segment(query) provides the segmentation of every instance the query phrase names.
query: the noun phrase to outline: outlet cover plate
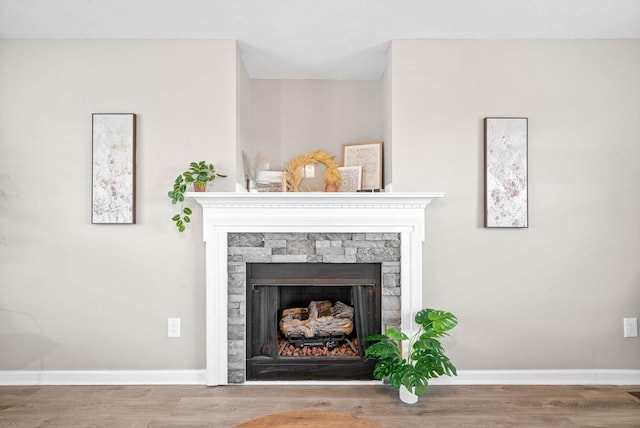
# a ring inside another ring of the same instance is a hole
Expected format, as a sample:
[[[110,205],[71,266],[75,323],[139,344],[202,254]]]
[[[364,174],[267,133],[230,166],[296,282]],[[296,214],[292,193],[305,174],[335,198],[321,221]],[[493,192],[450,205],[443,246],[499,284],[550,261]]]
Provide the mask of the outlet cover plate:
[[[180,337],[181,335],[181,319],[179,318],[168,318],[167,331],[167,337]]]
[[[638,337],[638,319],[636,318],[624,318],[624,337]]]

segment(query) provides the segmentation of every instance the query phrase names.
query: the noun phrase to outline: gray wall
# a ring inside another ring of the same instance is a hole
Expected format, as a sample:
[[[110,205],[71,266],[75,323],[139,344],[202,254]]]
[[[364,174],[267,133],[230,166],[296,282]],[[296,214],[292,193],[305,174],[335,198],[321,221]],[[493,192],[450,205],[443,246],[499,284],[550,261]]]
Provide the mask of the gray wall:
[[[639,339],[622,339],[622,318],[640,315],[640,61],[640,41],[543,41],[539,42],[393,41],[384,89],[391,110],[379,106],[376,114],[389,120],[371,132],[376,136],[389,135],[393,142],[391,157],[394,191],[444,191],[448,196],[427,207],[424,305],[452,310],[462,322],[450,339],[450,354],[459,369],[640,368]],[[204,369],[204,248],[198,214],[188,233],[178,234],[169,220],[175,211],[165,196],[174,179],[190,160],[212,161],[230,178],[216,182],[213,190],[234,190],[238,165],[236,142],[254,144],[255,123],[238,122],[238,115],[251,114],[254,107],[245,105],[256,91],[273,92],[294,102],[300,93],[318,88],[303,82],[247,82],[233,41],[0,41],[0,370],[85,370]],[[500,115],[529,117],[530,228],[525,230],[487,230],[482,228],[482,117]],[[90,225],[91,173],[91,116],[95,112],[138,112],[138,224],[134,226]],[[324,145],[328,138],[298,146],[292,134],[279,153],[281,159],[318,148],[338,150]],[[166,339],[166,317],[182,317],[183,338]],[[381,92],[368,88],[364,96],[379,99]],[[325,96],[343,91],[334,82]]]
[[[452,359],[463,369],[575,369],[640,368],[640,338],[623,338],[622,319],[640,316],[640,41],[392,41],[391,59],[393,166],[394,191],[444,191],[447,197],[428,206],[424,305],[448,309],[459,315],[460,325],[450,343]],[[483,118],[487,116],[521,116],[529,118],[529,228],[520,230],[483,229]]]
[[[176,176],[192,161],[206,160],[213,163],[230,177],[215,183],[213,189],[234,190],[236,124],[235,119],[236,46],[234,41],[5,41],[0,42],[0,350],[0,369],[90,370],[103,369],[191,369],[204,368],[204,248],[200,225],[196,222],[187,233],[178,234],[170,219],[175,211],[166,196]],[[137,225],[91,225],[91,113],[127,112],[138,113],[137,188]],[[182,317],[182,339],[166,338],[167,317]]]

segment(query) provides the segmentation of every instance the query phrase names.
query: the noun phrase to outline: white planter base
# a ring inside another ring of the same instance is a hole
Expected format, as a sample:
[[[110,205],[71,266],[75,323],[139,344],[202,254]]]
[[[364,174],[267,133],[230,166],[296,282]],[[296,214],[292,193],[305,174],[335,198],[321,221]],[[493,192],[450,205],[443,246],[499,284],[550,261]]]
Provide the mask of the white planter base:
[[[402,402],[409,404],[413,404],[417,403],[418,399],[418,396],[412,392],[407,389],[404,385],[401,385],[399,391],[399,397]]]

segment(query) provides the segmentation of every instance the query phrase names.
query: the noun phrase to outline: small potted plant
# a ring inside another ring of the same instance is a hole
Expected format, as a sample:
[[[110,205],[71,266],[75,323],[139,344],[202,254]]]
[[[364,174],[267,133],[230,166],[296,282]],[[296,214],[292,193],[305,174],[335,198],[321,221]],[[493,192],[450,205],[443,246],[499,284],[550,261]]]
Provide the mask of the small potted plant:
[[[213,164],[208,164],[204,161],[199,162],[191,162],[189,168],[175,179],[173,190],[168,192],[168,197],[174,205],[180,202],[181,206],[180,212],[171,218],[174,221],[179,232],[183,232],[186,228],[185,224],[190,222],[190,217],[192,210],[188,207],[183,207],[184,197],[188,184],[193,183],[194,192],[204,192],[208,183],[213,181],[218,177],[226,177],[226,175],[217,173]]]
[[[439,310],[424,309],[415,314],[415,321],[420,327],[414,336],[410,338],[404,333],[394,328],[388,328],[384,334],[371,335],[365,339],[374,343],[365,350],[365,359],[377,359],[373,374],[375,378],[381,380],[388,377],[390,386],[395,389],[400,389],[400,399],[408,403],[415,403],[418,397],[423,395],[428,387],[429,380],[444,375],[457,375],[456,369],[445,354],[439,339],[457,325],[457,318],[452,313]],[[408,341],[408,347],[405,353],[402,352],[402,341]]]

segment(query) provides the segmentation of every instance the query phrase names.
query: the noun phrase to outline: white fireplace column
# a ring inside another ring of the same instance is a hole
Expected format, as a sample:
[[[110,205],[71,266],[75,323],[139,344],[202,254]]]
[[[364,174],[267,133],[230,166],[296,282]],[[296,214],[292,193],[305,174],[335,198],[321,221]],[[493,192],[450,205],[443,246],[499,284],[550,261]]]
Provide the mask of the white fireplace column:
[[[425,208],[433,199],[444,197],[443,193],[259,193],[190,192],[185,195],[192,198],[203,206],[203,237],[206,244],[206,365],[208,385],[224,385],[228,383],[227,298],[228,273],[227,269],[227,233],[284,233],[288,232],[313,233],[401,233],[400,279],[401,293],[401,329],[411,335],[416,327],[412,316],[422,308],[422,248],[425,238]]]

